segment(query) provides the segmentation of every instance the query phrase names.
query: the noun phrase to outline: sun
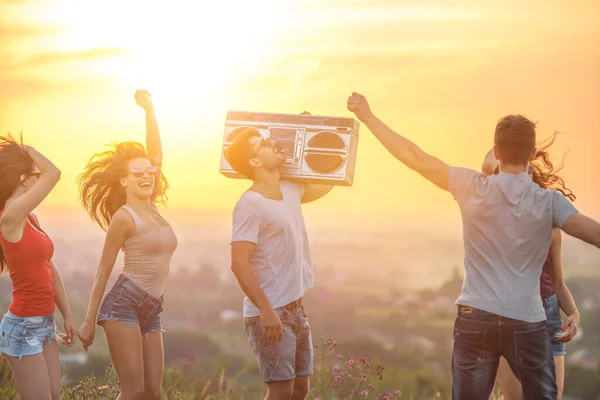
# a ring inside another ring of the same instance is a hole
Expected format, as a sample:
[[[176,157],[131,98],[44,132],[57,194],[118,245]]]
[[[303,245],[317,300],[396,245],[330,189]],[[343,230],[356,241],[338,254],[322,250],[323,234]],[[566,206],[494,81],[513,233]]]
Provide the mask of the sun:
[[[155,92],[172,99],[184,101],[196,92],[212,95],[225,86],[250,76],[262,67],[270,55],[272,39],[277,36],[277,21],[281,20],[293,1],[289,0],[224,0],[213,2],[180,1],[159,2],[137,1],[108,1],[93,3],[74,0],[61,0],[52,2],[45,15],[65,29],[60,46],[70,50],[95,49],[122,49],[122,56],[95,62],[92,69],[96,72],[112,75],[124,84],[134,87],[149,87]]]
[[[35,19],[60,28],[60,33],[51,45],[56,51],[73,52],[114,51],[114,56],[93,58],[88,62],[69,65],[69,73],[77,74],[84,79],[107,78],[126,92],[141,88],[149,89],[159,115],[159,121],[164,132],[178,132],[176,137],[165,136],[165,145],[180,148],[181,140],[185,140],[188,148],[201,147],[208,153],[218,147],[224,119],[231,100],[228,96],[239,82],[249,81],[269,67],[269,60],[276,56],[276,42],[279,30],[286,29],[285,22],[290,20],[292,7],[299,0],[223,0],[212,2],[181,0],[162,2],[129,0],[125,1],[109,0],[101,2],[85,2],[77,0],[50,0],[36,10]]]

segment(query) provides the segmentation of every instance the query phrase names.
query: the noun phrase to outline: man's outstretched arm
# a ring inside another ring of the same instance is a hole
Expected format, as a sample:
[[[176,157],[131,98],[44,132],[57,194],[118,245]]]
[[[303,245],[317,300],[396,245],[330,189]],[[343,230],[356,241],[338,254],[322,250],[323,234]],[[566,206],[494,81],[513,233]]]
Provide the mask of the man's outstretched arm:
[[[347,106],[349,110],[355,114],[394,157],[442,189],[449,190],[448,184],[450,166],[437,158],[425,152],[414,143],[392,130],[373,114],[365,97],[357,93],[354,93],[349,97]]]
[[[561,230],[569,235],[577,238],[588,243],[600,248],[600,223],[593,219],[578,212],[572,215],[561,227]]]

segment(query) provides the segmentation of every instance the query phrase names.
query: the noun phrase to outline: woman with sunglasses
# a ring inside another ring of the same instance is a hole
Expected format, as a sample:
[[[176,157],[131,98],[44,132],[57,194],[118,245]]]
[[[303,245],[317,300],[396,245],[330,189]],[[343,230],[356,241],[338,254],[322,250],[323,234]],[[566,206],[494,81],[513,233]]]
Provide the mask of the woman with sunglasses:
[[[561,249],[562,245],[561,229],[554,229],[552,233],[551,245],[546,262],[543,266],[540,281],[540,292],[547,318],[546,324],[553,355],[558,393],[557,399],[561,399],[564,387],[566,343],[572,340],[577,333],[580,321],[580,315],[572,295],[563,278]],[[555,169],[549,158],[548,148],[553,144],[556,138],[556,133],[553,137],[541,144],[529,168],[529,174],[532,180],[543,188],[558,190],[571,201],[575,200],[575,195],[566,187],[563,179],[556,174],[561,170],[562,165]],[[523,400],[523,393],[520,381],[515,375],[505,359],[501,357],[497,375],[497,381],[505,400]],[[482,166],[482,172],[488,175],[498,174],[497,160],[493,157],[493,150],[487,154]],[[560,314],[561,309],[566,313],[567,317],[564,328]]]
[[[8,270],[12,281],[13,298],[8,311],[0,324],[0,351],[8,360],[20,399],[58,400],[60,396],[61,373],[55,329],[54,313],[57,306],[63,316],[66,335],[59,337],[69,348],[74,344],[77,333],[62,280],[52,260],[54,249],[52,240],[41,228],[38,220],[32,212],[44,199],[59,181],[61,173],[53,163],[34,149],[17,142],[10,136],[0,138],[0,273]]]
[[[160,214],[155,205],[157,199],[163,199],[168,185],[160,170],[162,158],[162,152],[159,132],[149,93],[144,90],[138,90],[135,95],[136,102],[146,111],[147,151],[140,143],[132,142],[117,143],[113,149],[93,156],[79,179],[81,198],[88,213],[106,232],[105,242],[92,290],[85,322],[79,330],[79,336],[86,351],[91,346],[95,337],[95,324],[102,326],[106,336],[111,357],[120,381],[120,391],[119,400],[140,399],[161,399],[164,364],[162,329],[160,315],[163,309],[163,291],[168,275],[170,262],[177,245],[177,239],[170,225]],[[124,251],[124,266],[114,285],[103,298],[119,249]]]

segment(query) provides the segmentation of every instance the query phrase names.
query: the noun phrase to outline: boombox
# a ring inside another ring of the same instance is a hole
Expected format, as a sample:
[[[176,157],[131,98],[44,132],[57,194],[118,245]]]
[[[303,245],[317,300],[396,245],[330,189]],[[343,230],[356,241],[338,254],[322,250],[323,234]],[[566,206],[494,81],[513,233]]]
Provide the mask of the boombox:
[[[227,114],[223,139],[223,146],[220,165],[220,172],[227,177],[236,178],[245,178],[233,170],[224,156],[224,152],[236,136],[245,128],[255,129],[263,138],[275,140],[286,156],[285,164],[281,167],[281,178],[290,178],[308,183],[316,183],[349,186],[353,184],[357,152],[359,123],[352,118],[309,115],[262,113],[231,111]]]

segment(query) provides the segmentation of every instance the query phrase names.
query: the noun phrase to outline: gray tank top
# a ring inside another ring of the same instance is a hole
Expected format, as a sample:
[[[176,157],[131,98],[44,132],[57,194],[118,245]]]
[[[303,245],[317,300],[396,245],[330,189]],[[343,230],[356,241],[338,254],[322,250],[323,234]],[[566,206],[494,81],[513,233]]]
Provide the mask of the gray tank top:
[[[162,296],[169,272],[171,259],[178,242],[171,225],[148,224],[129,206],[121,206],[130,213],[136,225],[136,232],[124,242],[124,265],[122,273],[132,280],[151,295],[157,298]],[[152,211],[161,216],[154,206]]]

